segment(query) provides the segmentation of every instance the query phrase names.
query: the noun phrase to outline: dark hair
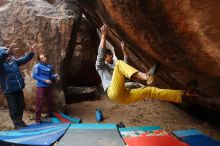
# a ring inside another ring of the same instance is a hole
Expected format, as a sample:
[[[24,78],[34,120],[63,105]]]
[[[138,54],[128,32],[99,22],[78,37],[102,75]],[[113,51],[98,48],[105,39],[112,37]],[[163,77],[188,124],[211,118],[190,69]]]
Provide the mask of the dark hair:
[[[105,55],[113,55],[112,51],[108,49],[106,49]]]

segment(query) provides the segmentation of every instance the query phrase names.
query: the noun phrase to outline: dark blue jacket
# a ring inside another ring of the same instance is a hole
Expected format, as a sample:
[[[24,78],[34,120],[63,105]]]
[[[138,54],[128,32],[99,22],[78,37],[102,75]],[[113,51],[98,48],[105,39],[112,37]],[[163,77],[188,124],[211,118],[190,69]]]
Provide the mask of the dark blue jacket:
[[[47,80],[54,80],[56,78],[56,74],[53,73],[53,70],[51,65],[49,64],[43,64],[39,63],[35,65],[33,69],[33,75],[32,75],[35,80],[37,80],[36,86],[39,87],[49,87],[49,85],[44,81]]]
[[[9,62],[6,62],[6,60],[9,55],[5,49],[1,48],[0,49],[0,79],[1,87],[3,91],[4,94],[9,94],[15,92],[20,91],[25,87],[24,80],[20,71],[19,66],[24,64],[28,62],[33,58],[34,54],[35,53],[28,53],[23,57],[19,58]]]

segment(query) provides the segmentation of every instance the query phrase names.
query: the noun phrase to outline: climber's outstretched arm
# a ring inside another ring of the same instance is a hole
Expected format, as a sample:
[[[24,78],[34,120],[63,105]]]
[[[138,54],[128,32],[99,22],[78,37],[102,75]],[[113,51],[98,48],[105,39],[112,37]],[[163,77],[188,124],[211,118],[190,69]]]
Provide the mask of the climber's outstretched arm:
[[[124,62],[128,63],[128,60],[129,56],[127,52],[127,48],[126,50],[124,41],[121,41],[121,46],[123,54],[124,60]]]
[[[107,25],[104,24],[101,28],[101,38],[98,50],[98,53],[96,63],[96,70],[101,70],[103,67],[105,63],[105,61],[104,57],[105,59],[106,45],[107,30],[108,31]]]

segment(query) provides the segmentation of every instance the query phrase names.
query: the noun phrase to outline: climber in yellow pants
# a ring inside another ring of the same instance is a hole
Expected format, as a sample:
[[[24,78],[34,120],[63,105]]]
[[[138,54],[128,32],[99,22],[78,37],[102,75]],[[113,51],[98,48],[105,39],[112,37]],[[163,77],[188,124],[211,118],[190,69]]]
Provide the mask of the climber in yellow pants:
[[[115,65],[111,83],[107,90],[108,97],[115,101],[122,104],[128,104],[142,99],[147,98],[159,99],[169,101],[176,102],[178,103],[182,101],[181,97],[183,92],[184,91],[180,90],[160,89],[155,87],[142,87],[134,89],[127,89],[125,86],[125,80],[126,78],[130,79],[138,74],[139,71],[124,62],[125,61],[118,60]]]
[[[125,80],[126,78],[134,80],[137,80],[148,81],[150,76],[148,73],[145,73],[141,72],[127,64],[127,56],[125,52],[124,51],[124,43],[121,43],[123,54],[124,52],[124,61],[118,60],[115,56],[113,48],[107,49],[106,46],[106,38],[108,29],[106,25],[101,26],[101,38],[100,44],[98,49],[98,53],[96,63],[96,69],[101,79],[104,90],[105,91],[107,92],[109,98],[119,103],[123,104],[127,104],[132,103],[145,98],[150,98],[163,100],[175,102],[180,103],[182,100],[182,95],[187,95],[187,91],[179,90],[161,89],[154,87],[142,87],[134,89],[129,89],[125,87]]]

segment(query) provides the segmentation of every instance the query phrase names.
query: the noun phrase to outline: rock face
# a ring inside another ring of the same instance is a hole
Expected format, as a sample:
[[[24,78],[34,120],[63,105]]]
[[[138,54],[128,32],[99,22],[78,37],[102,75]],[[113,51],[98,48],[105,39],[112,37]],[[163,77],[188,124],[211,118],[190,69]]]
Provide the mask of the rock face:
[[[78,0],[77,2],[79,6],[88,19],[92,21],[98,28],[104,23],[108,24],[111,28],[111,32],[109,34],[109,38],[113,45],[117,47],[122,38],[128,45],[131,60],[139,69],[143,71],[155,61],[159,61],[161,64],[158,74],[157,81],[157,85],[162,88],[174,88],[181,89],[185,87],[188,82],[195,80],[199,82],[198,92],[200,96],[192,99],[191,101],[210,108],[213,109],[220,110],[220,50],[219,48],[220,44],[219,40],[220,36],[220,23],[218,10],[220,9],[220,1],[216,0],[209,1],[207,0],[180,0],[172,1],[166,0],[162,1],[148,0],[137,0],[133,1],[123,0]]]
[[[23,55],[27,51],[29,46],[35,43],[39,44],[40,48],[37,52],[45,52],[48,56],[48,60],[54,67],[55,72],[60,73],[62,78],[60,82],[54,85],[54,101],[58,108],[65,104],[64,91],[67,86],[86,86],[99,84],[99,79],[95,71],[94,63],[96,58],[96,54],[98,41],[95,28],[100,28],[103,23],[108,24],[111,28],[108,39],[116,49],[116,54],[121,54],[119,47],[120,39],[126,42],[132,65],[143,71],[150,67],[156,60],[161,63],[156,80],[156,85],[162,88],[182,89],[186,87],[187,83],[193,80],[199,82],[198,92],[200,96],[195,98],[190,99],[190,101],[215,110],[220,110],[220,54],[218,37],[220,39],[220,24],[218,11],[220,6],[220,1],[216,0],[179,0],[173,1],[165,0],[161,1],[149,0],[137,0],[133,1],[123,0],[26,0],[0,0],[0,45],[4,46],[9,43],[14,42],[18,43],[20,49],[17,56]],[[29,63],[21,68],[25,78],[26,86],[25,90],[26,105],[27,109],[33,109],[35,93],[35,88],[34,81],[31,77],[31,71],[33,66],[37,61],[33,60]],[[82,18],[81,12],[85,13],[86,19]],[[0,102],[6,105],[5,100]]]
[[[19,56],[23,55],[27,51],[29,46],[37,43],[40,47],[37,53],[42,52],[48,55],[48,62],[53,65],[55,72],[62,74],[66,71],[66,67],[71,60],[73,50],[74,50],[77,33],[79,29],[81,18],[81,13],[75,5],[71,3],[65,3],[61,1],[27,0],[16,0],[12,1],[8,0],[0,1],[0,45],[4,46],[5,45],[12,42],[16,42],[21,49],[19,50],[18,55]],[[31,77],[33,65],[38,61],[34,58],[33,60],[21,68],[25,79],[26,86],[24,90],[25,95],[26,109],[34,109],[35,95],[35,81]],[[56,83],[54,86],[54,102],[57,110],[61,109],[65,102],[63,88],[62,83]],[[1,100],[5,99],[1,93]],[[5,106],[5,100],[1,102]],[[65,76],[64,76],[61,81],[62,82]]]
[[[66,82],[66,86],[73,86],[71,85],[78,86],[91,86],[98,85],[100,84],[100,80],[98,75],[95,69],[95,64],[97,53],[98,44],[99,42],[97,34],[96,27],[92,25],[84,18],[83,17],[81,23],[77,37],[76,45],[75,47],[72,58],[69,64],[69,68],[67,74],[68,79]]]

